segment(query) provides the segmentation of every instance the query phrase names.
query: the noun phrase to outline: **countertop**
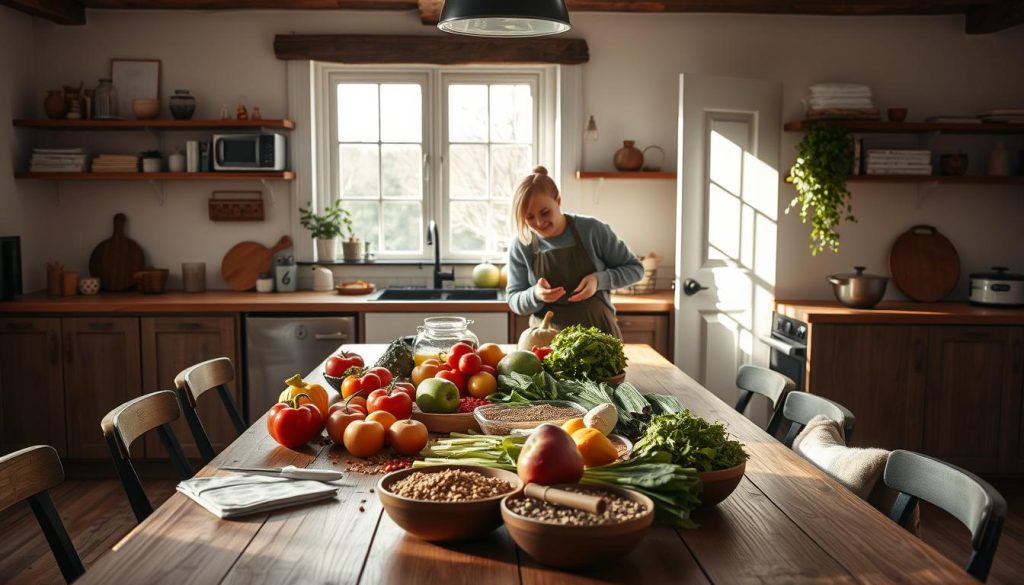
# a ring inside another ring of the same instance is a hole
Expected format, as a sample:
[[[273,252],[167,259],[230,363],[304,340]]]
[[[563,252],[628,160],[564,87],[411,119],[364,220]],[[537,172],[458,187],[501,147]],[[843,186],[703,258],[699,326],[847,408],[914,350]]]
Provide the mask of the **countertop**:
[[[9,302],[0,302],[0,313],[185,313],[268,312],[309,313],[326,312],[334,313],[451,311],[466,312],[510,312],[506,301],[368,301],[370,295],[347,296],[331,292],[302,291],[289,293],[264,293],[215,290],[201,293],[187,293],[175,291],[149,295],[136,292],[108,293],[49,298],[44,292],[31,293]],[[649,295],[613,295],[613,304],[620,313],[656,313],[670,312],[673,308],[673,291],[660,291]]]
[[[979,325],[1024,325],[1024,307],[992,307],[975,305],[965,302],[928,303],[884,301],[873,309],[852,309],[834,301],[810,300],[775,300],[776,311],[793,318],[812,324],[820,323],[839,324],[900,324]]]

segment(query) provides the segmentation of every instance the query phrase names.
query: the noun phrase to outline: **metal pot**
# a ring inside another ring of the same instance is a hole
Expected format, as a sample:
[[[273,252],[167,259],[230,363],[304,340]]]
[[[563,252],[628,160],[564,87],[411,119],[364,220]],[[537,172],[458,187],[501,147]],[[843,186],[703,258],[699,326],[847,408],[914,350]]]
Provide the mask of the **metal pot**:
[[[993,273],[970,273],[969,301],[976,304],[1010,306],[1024,305],[1024,275],[1009,273],[1007,267],[997,267],[992,267]]]
[[[854,266],[855,273],[838,274],[828,276],[827,280],[832,284],[835,296],[839,302],[852,308],[860,308],[867,309],[872,308],[881,301],[885,293],[888,277],[863,273],[866,267],[860,266]]]

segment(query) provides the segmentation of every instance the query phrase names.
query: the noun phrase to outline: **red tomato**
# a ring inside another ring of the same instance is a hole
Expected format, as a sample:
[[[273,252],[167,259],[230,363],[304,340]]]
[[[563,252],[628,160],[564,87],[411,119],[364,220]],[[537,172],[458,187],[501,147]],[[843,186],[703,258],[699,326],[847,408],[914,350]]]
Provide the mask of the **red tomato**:
[[[323,418],[315,405],[308,403],[296,407],[296,401],[280,402],[270,409],[267,421],[268,432],[278,443],[288,448],[294,448],[307,443],[319,434],[323,428]]]
[[[470,344],[463,342],[459,342],[452,346],[448,354],[447,364],[453,369],[457,369],[459,361],[463,355],[470,353],[474,353],[474,349]]]
[[[459,360],[459,364],[458,371],[467,376],[470,376],[480,371],[482,364],[482,357],[475,353],[465,353]]]
[[[386,389],[381,388],[371,392],[367,403],[368,409],[371,414],[378,411],[386,411],[393,415],[395,418],[400,420],[409,418],[411,415],[413,402],[406,392],[399,390],[390,392]]]
[[[483,364],[480,369],[481,372],[485,372],[490,374],[496,377],[497,373],[495,367],[487,364]]]
[[[460,395],[465,395],[465,378],[462,373],[455,370],[446,370],[438,373],[435,377],[447,380],[453,382],[459,390]]]
[[[366,373],[359,379],[360,385],[360,389],[364,394],[368,396],[368,393],[381,387],[382,385],[380,377],[373,373]]]
[[[366,372],[369,374],[373,374],[377,375],[381,383],[381,387],[388,386],[391,382],[393,378],[392,374],[387,368],[383,367],[373,367]]]
[[[398,382],[394,384],[395,391],[402,391],[406,393],[415,402],[416,390],[414,385],[408,382]]]
[[[348,398],[360,392],[362,388],[360,378],[353,375],[349,375],[343,379],[341,388],[342,398]]]
[[[333,442],[337,444],[342,444],[345,430],[350,423],[359,420],[365,420],[366,414],[361,412],[345,412],[340,409],[333,410],[327,420],[326,427],[328,435]]]
[[[364,363],[363,358],[357,354],[343,351],[339,354],[331,356],[327,361],[325,365],[325,373],[330,376],[335,377],[341,377],[351,367],[363,367]]]

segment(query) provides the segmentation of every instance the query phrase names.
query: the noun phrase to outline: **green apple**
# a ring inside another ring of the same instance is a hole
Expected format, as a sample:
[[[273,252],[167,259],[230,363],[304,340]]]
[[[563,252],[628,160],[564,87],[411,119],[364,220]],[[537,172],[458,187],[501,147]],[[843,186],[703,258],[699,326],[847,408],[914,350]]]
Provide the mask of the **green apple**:
[[[486,261],[475,266],[472,272],[472,280],[475,286],[481,288],[494,288],[499,286],[500,278],[500,269],[489,262]]]
[[[452,413],[456,411],[459,405],[460,395],[458,388],[453,382],[444,379],[434,378],[429,378],[420,383],[416,391],[416,404],[423,413]]]
[[[506,376],[513,372],[522,374],[532,376],[538,373],[543,369],[543,365],[541,361],[533,352],[521,350],[517,350],[509,353],[499,361],[496,369],[498,374]]]

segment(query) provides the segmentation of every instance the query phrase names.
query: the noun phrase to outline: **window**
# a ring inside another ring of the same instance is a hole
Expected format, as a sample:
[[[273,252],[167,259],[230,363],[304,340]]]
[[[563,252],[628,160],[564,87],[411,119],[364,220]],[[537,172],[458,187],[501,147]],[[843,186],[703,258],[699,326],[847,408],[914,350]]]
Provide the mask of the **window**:
[[[351,212],[357,236],[370,241],[381,259],[425,259],[434,253],[425,244],[425,226],[430,219],[437,221],[442,234],[442,255],[447,259],[474,259],[497,256],[515,234],[510,208],[516,185],[550,149],[540,138],[553,134],[554,120],[542,97],[549,68],[535,67],[495,70],[436,68],[373,71],[325,64],[324,98],[321,114],[329,131],[320,135],[323,168],[320,173],[321,204],[340,198],[343,206]]]

